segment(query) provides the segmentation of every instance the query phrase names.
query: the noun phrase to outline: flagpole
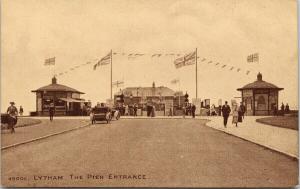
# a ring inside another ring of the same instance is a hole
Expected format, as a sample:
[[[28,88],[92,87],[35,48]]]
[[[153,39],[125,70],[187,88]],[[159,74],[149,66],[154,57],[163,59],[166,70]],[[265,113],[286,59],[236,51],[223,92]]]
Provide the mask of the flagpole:
[[[198,99],[198,83],[197,70],[197,47],[195,52],[196,56],[195,54],[196,64],[196,99]]]
[[[111,52],[111,79],[110,77],[111,89],[110,98],[112,101],[112,49]]]

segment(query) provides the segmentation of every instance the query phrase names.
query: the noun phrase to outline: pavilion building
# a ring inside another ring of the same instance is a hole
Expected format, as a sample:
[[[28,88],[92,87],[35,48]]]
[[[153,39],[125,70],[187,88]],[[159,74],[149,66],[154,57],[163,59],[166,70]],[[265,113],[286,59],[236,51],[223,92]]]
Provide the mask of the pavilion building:
[[[278,101],[279,91],[284,89],[279,87],[275,85],[262,80],[262,74],[258,72],[257,79],[257,80],[244,86],[245,87],[239,88],[236,90],[241,91],[242,95],[242,101],[246,107],[246,115],[272,115],[275,108],[278,110]]]
[[[54,103],[55,109],[55,115],[81,115],[81,111],[83,106],[84,106],[85,100],[80,98],[80,95],[84,93],[70,87],[63,85],[57,83],[57,79],[58,78],[54,77],[52,79],[52,83],[46,86],[37,89],[32,91],[32,92],[36,93],[36,115],[42,116],[45,115],[49,115],[49,109],[50,103]]]

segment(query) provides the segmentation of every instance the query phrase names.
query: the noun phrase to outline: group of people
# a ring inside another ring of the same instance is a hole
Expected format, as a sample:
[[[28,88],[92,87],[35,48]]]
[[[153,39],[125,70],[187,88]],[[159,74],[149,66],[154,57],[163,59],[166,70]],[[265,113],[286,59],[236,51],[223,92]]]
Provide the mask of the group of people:
[[[244,118],[245,111],[246,111],[245,107],[242,102],[241,102],[239,106],[236,104],[233,105],[232,110],[232,123],[236,125],[236,127],[238,126],[238,122],[242,122],[242,121]],[[229,106],[227,101],[225,101],[225,105],[223,105],[221,111],[222,111],[223,121],[224,126],[226,129],[228,120],[231,110],[230,106]]]

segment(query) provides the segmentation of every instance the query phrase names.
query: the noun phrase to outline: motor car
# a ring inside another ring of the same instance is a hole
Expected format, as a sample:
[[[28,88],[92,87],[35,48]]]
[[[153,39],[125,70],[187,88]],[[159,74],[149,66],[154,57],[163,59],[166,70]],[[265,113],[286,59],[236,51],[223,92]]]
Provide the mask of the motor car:
[[[109,124],[112,119],[112,115],[111,111],[112,112],[110,108],[108,107],[96,107],[94,108],[93,109],[93,120],[96,124],[97,121],[105,121]]]

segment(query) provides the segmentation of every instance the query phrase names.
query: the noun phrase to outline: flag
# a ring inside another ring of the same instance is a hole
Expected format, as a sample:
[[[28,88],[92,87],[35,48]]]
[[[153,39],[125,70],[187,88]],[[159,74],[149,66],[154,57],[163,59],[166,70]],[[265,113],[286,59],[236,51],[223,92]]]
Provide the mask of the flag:
[[[175,84],[179,82],[179,79],[173,79],[172,81],[171,79],[171,84]]]
[[[55,57],[51,58],[45,59],[45,61],[44,65],[55,65]]]
[[[259,62],[259,54],[257,53],[253,53],[255,54],[249,54],[251,55],[247,56],[247,60],[248,64],[250,62]]]
[[[206,60],[206,58],[204,58],[201,60],[202,62]]]
[[[233,70],[234,68],[235,67],[231,67],[230,70]]]
[[[237,71],[238,72],[242,69],[238,68]]]
[[[214,64],[217,65],[219,65],[219,63]]]
[[[112,52],[109,53],[101,59],[93,66],[93,67],[95,71],[97,67],[100,66],[110,64],[112,54],[110,53]]]
[[[190,65],[195,64],[196,60],[196,51],[193,52],[188,54],[184,56],[185,61],[185,65]]]
[[[179,68],[184,66],[189,65],[195,64],[196,60],[196,53],[195,51],[193,52],[188,54],[183,57],[182,57],[175,59],[174,63],[176,68]]]
[[[184,61],[184,57],[179,57],[181,58],[177,58],[174,62],[174,64],[177,69],[184,66],[185,65]]]
[[[212,61],[209,61],[208,64],[212,63]]]
[[[223,65],[222,68],[226,67],[226,65]]]

